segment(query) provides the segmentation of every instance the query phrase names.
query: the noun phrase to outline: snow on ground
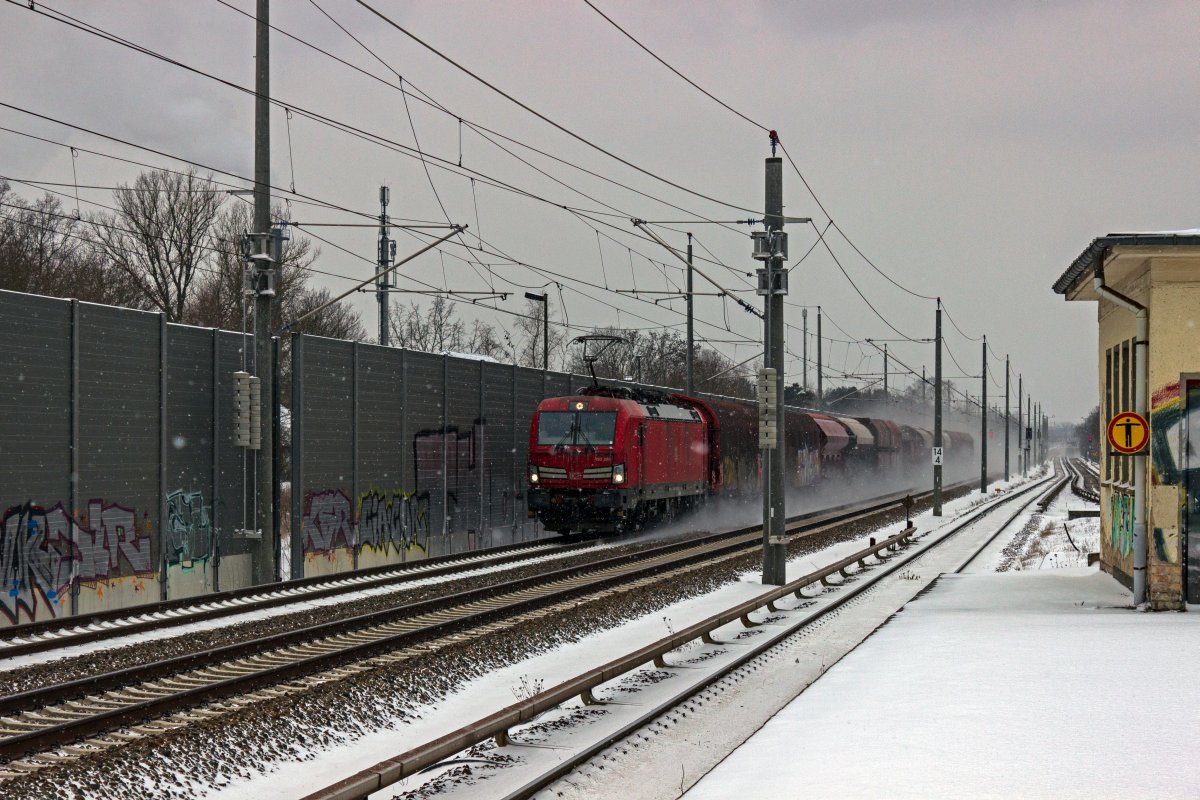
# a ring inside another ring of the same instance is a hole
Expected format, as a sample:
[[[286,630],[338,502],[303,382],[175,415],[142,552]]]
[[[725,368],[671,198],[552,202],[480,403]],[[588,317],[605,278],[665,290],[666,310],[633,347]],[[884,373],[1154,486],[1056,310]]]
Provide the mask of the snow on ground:
[[[1030,508],[1023,519],[1014,523],[1014,535],[1000,538],[982,552],[972,564],[970,571],[1012,571],[1080,567],[1087,567],[1089,553],[1099,553],[1099,518],[1069,519],[1069,510],[1097,510],[1099,505],[1075,496],[1068,487],[1060,492],[1044,513],[1037,512],[1035,507]]]
[[[1200,650],[1200,617],[1174,613],[1145,614],[1128,610],[1128,592],[1107,575],[1093,570],[1066,569],[946,576],[826,674],[685,795],[689,799],[790,796],[799,791],[813,797],[1030,797],[1079,798],[1196,796],[1195,771],[1166,765],[1186,765],[1200,748],[1200,729],[1194,722],[1200,703],[1200,674],[1193,655]]]
[[[1099,550],[1099,519],[1067,520],[1067,508],[1096,508],[1065,490],[1043,515],[1030,511],[1012,529],[1032,529],[1007,571],[995,573],[999,552],[1015,538],[1004,536],[973,563],[974,572],[944,576],[794,700],[683,795],[689,799],[806,795],[825,798],[892,797],[1052,798],[1195,797],[1195,771],[1163,768],[1169,764],[1187,764],[1200,747],[1200,729],[1194,722],[1200,703],[1200,673],[1192,654],[1200,651],[1200,618],[1193,614],[1133,612],[1127,590],[1106,574],[1085,566],[1087,553]],[[1151,684],[1129,676],[1153,676]]]
[[[424,742],[430,741],[514,702],[514,696],[537,683],[547,688],[610,660],[616,655],[634,650],[764,592],[758,572],[743,574],[739,580],[712,592],[666,607],[653,614],[482,675],[425,712],[424,718],[396,720],[395,727],[367,735],[354,742],[316,753],[298,769],[296,765],[265,765],[269,772],[233,783],[211,795],[227,800],[263,800],[293,797],[331,783]],[[878,538],[899,532],[897,526],[891,525],[875,530],[858,540],[836,544],[819,552],[790,560],[786,576],[791,580],[863,548],[869,535]],[[937,531],[949,524],[955,515],[969,510],[985,500],[976,492],[945,504],[945,516],[937,520],[927,512],[913,518],[922,531]]]

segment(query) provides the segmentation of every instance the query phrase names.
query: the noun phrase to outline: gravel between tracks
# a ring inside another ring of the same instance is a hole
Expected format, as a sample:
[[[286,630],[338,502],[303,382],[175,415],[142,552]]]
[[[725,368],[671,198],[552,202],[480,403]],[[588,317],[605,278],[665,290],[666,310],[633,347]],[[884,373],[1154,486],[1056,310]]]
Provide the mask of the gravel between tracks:
[[[480,673],[574,642],[596,631],[610,628],[688,598],[712,591],[759,567],[761,555],[753,553],[694,571],[691,581],[654,585],[578,604],[572,612],[522,624],[486,637],[454,645],[342,681],[325,683],[298,695],[246,707],[222,716],[2,783],[5,800],[57,798],[192,798],[279,761],[304,762],[318,749],[354,740],[368,731],[399,727]],[[903,513],[888,510],[851,525],[798,540],[788,545],[788,557],[807,554],[903,520]],[[929,503],[918,503],[916,510],[927,508]]]

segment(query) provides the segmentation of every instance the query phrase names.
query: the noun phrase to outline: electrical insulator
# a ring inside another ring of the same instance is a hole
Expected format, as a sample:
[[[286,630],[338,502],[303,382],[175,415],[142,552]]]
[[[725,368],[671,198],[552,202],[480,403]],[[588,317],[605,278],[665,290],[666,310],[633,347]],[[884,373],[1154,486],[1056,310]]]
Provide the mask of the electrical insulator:
[[[776,381],[776,370],[772,368],[764,368],[759,371],[758,377],[759,417],[759,447],[767,449],[775,449],[777,440],[777,405],[778,397]]]
[[[249,449],[258,451],[261,447],[261,382],[259,376],[250,376],[250,436]]]
[[[251,444],[252,420],[252,405],[251,374],[240,371],[233,373],[234,381],[234,446],[250,448]]]

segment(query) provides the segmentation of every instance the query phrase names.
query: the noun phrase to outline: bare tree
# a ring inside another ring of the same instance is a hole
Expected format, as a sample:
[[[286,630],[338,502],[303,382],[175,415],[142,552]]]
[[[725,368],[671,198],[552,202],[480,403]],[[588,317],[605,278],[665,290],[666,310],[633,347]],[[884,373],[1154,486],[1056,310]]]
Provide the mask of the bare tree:
[[[606,349],[595,363],[596,376],[632,380],[645,384],[674,388],[686,386],[686,362],[687,346],[685,337],[677,331],[666,329],[650,332],[608,328],[597,332],[623,337],[624,343]],[[704,392],[744,397],[751,396],[750,366],[734,367],[733,362],[713,349],[697,346],[694,353],[694,367],[697,389]],[[581,349],[569,353],[568,368],[570,372],[587,373]]]
[[[543,364],[543,353],[546,346],[543,321],[548,304],[534,300],[528,300],[522,317],[518,317],[514,327],[518,340],[515,344],[516,364],[527,367],[541,368]],[[551,368],[555,368],[555,353],[559,354],[559,368],[565,367],[565,332],[555,324],[555,316],[551,311],[549,330],[549,359]]]
[[[212,229],[224,198],[211,181],[192,170],[185,174],[157,170],[142,173],[131,185],[125,185],[113,191],[117,212],[91,217],[93,234],[106,259],[137,283],[153,308],[163,312],[173,321],[183,321],[197,276],[212,262]]]
[[[469,325],[457,315],[455,307],[449,299],[442,295],[436,295],[426,308],[416,301],[392,311],[389,322],[392,341],[398,346],[435,353],[450,352],[469,353],[488,356],[501,361],[505,355],[505,349],[493,326],[476,319]]]
[[[87,226],[71,214],[66,213],[59,199],[47,193],[40,199],[29,202],[13,193],[7,183],[0,183],[0,239],[0,289],[60,297],[71,297],[92,302],[135,307],[147,307],[136,285],[102,258],[90,238]]]
[[[185,312],[185,320],[191,324],[235,330],[243,328],[243,272],[245,264],[240,255],[240,238],[253,228],[252,206],[239,202],[224,209],[215,220],[212,230],[214,252],[210,270],[199,277]],[[310,286],[311,267],[321,253],[307,237],[293,231],[291,238],[284,243],[276,286],[276,303],[271,328],[275,330],[328,302],[332,296],[331,291]],[[366,334],[360,315],[344,302],[340,302],[306,319],[293,328],[297,332],[344,339],[363,340]],[[279,217],[282,209],[274,209],[273,216]]]

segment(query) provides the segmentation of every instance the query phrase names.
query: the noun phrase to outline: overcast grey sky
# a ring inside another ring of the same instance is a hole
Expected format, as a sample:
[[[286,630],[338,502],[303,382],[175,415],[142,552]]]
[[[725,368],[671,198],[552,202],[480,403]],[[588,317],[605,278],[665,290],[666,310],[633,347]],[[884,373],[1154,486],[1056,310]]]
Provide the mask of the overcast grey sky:
[[[1197,2],[1055,2],[595,3],[667,62],[753,120],[776,129],[826,212],[789,167],[783,175],[787,213],[825,224],[829,216],[879,268],[916,293],[941,296],[954,320],[972,338],[985,333],[997,354],[1008,354],[1048,413],[1059,419],[1081,418],[1096,402],[1095,306],[1062,302],[1048,287],[1094,237],[1109,232],[1200,227],[1200,60],[1196,43],[1200,6]],[[665,289],[683,279],[664,249],[639,237],[627,218],[733,220],[762,205],[767,136],[672,75],[582,2],[372,2],[381,12],[490,82],[565,127],[660,177],[721,201],[712,203],[645,176],[563,134],[484,87],[350,0],[316,2],[385,61],[386,68],[309,2],[276,0],[271,23],[383,79],[375,81],[277,33],[272,36],[272,94],[280,100],[412,147],[414,126],[423,150],[450,163],[429,167],[448,216],[482,236],[491,273],[463,262],[461,245],[405,265],[406,275],[461,291],[516,291],[499,308],[521,312],[523,290],[549,284],[553,308],[573,325],[683,326],[682,301],[655,304],[607,289]],[[252,97],[7,2],[0,6],[0,101],[240,175],[253,174]],[[282,109],[273,111],[273,183],[326,201],[376,215],[379,184],[391,185],[393,217],[445,221],[420,161],[293,114],[289,126]],[[253,86],[254,27],[250,18],[215,0],[86,3],[55,0],[38,8],[57,10],[241,86]],[[898,338],[859,297],[828,252],[819,247],[792,273],[789,303],[824,306],[833,339]],[[906,337],[931,337],[935,304],[896,289],[831,229],[829,245],[862,293]],[[728,289],[748,290],[749,229],[682,223],[658,232],[680,246],[686,229],[723,264],[702,267]],[[0,131],[0,173],[11,178],[74,183],[69,149]],[[697,300],[698,333],[738,362],[753,355],[761,333],[757,320],[727,301]],[[0,126],[103,153],[176,168],[178,163],[0,107]],[[361,280],[371,272],[376,233],[368,228],[321,228],[319,233],[367,260],[324,246],[319,268]],[[139,168],[81,151],[73,162],[79,184],[105,186],[133,180]],[[831,341],[825,345],[833,371],[878,372],[882,363],[869,346]],[[947,343],[964,370],[978,375],[981,348],[946,324]],[[457,121],[459,117],[566,160],[565,165],[496,138],[540,173]],[[890,351],[917,370],[933,363],[931,345],[893,342]],[[354,222],[353,215],[293,203],[291,217],[300,222]],[[392,69],[450,113],[409,98],[411,124]],[[812,227],[791,226],[791,254],[800,256],[817,240]],[[512,329],[512,315],[461,305],[461,312]],[[789,350],[801,353],[801,310],[792,307]],[[377,327],[373,294],[355,298],[369,329]],[[82,199],[109,202],[110,191],[83,189]],[[418,239],[401,235],[400,254],[418,249]],[[333,291],[349,288],[346,279],[320,278]],[[575,169],[575,165],[625,185],[624,189]],[[252,15],[252,0],[227,0]],[[947,358],[947,375],[963,372]]]

